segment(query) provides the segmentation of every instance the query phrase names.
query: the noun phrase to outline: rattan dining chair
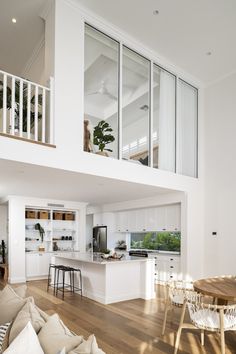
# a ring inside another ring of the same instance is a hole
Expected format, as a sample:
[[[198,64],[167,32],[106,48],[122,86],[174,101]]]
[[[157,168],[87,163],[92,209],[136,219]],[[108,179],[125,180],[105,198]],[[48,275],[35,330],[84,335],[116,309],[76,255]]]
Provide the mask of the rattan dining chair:
[[[184,303],[185,298],[190,294],[194,295],[195,294],[193,287],[193,283],[188,281],[183,280],[179,281],[172,281],[174,280],[167,282],[166,286],[165,307],[163,324],[162,329],[162,336],[163,334],[164,336],[167,319],[168,311],[173,310],[175,306],[176,307],[182,307]]]
[[[181,333],[183,328],[196,329],[201,329],[201,344],[204,345],[204,330],[220,333],[221,343],[221,354],[225,354],[225,336],[224,332],[231,330],[236,330],[236,305],[232,305],[224,306],[208,304],[202,302],[202,295],[198,295],[191,298],[191,296],[185,299],[182,310],[180,322],[176,338],[174,354],[176,354],[178,350],[180,339]],[[186,307],[188,307],[191,323],[184,323],[184,318],[186,310]]]

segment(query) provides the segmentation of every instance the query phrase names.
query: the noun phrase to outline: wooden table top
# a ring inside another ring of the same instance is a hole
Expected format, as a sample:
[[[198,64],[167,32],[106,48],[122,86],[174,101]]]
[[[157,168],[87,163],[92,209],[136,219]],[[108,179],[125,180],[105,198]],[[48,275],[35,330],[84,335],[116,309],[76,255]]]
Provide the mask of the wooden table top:
[[[193,283],[194,290],[203,294],[211,296],[220,299],[228,301],[235,301],[236,299],[236,276],[224,276],[220,277],[217,277],[198,280]]]

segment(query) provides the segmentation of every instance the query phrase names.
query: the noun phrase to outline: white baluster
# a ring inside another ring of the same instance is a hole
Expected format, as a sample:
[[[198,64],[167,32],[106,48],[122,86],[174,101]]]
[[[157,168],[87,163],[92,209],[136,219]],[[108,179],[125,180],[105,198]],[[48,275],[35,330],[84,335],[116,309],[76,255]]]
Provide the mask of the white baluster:
[[[28,83],[27,90],[27,138],[30,139],[31,137],[30,132],[31,134],[31,83]]]
[[[3,76],[3,133],[6,133],[6,129],[7,113],[7,76],[5,73]]]
[[[11,96],[11,134],[14,135],[15,135],[15,77],[12,77],[12,87],[11,91],[12,89]]]
[[[45,88],[43,88],[42,99],[42,142],[45,143],[45,112],[46,108],[45,101],[46,101],[45,97],[46,95]]]
[[[20,84],[19,101],[19,136],[22,137],[23,119],[23,80],[20,80]]]
[[[35,112],[34,119],[35,135],[35,141],[38,141],[38,87],[36,84],[35,89]]]

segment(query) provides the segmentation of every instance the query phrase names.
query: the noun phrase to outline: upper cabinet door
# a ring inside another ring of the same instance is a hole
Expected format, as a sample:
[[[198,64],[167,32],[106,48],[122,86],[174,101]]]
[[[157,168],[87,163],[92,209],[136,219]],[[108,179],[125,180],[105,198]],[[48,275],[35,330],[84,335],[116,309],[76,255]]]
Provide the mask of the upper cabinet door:
[[[166,208],[165,206],[161,206],[153,209],[155,212],[155,216],[156,222],[155,220],[156,231],[165,231],[167,229],[166,222]]]
[[[171,205],[168,205],[166,208],[166,229],[169,231],[180,231],[181,229],[181,217],[180,208],[180,204],[175,204]]]

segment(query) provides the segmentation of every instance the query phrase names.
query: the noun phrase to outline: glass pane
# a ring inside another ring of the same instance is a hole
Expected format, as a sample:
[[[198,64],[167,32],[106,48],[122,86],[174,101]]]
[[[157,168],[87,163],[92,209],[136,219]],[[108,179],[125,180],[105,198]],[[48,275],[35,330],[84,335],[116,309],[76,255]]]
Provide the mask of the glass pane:
[[[178,144],[178,173],[188,176],[197,177],[197,133],[198,105],[198,90],[192,86],[181,80],[179,80],[179,110],[177,138]]]
[[[149,82],[150,62],[146,59],[129,49],[123,46],[123,64],[122,87],[122,157],[126,160],[133,160],[137,163],[145,165],[149,165]]]
[[[107,36],[87,25],[85,27],[85,47],[84,98],[85,111],[84,122],[84,151],[97,153],[117,158],[118,154],[118,70],[119,44]]]
[[[175,118],[176,110],[175,99],[176,77],[158,66],[154,65],[153,68],[153,167],[169,171],[175,172]]]

